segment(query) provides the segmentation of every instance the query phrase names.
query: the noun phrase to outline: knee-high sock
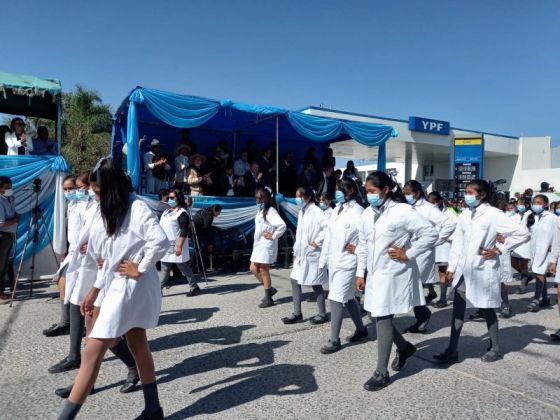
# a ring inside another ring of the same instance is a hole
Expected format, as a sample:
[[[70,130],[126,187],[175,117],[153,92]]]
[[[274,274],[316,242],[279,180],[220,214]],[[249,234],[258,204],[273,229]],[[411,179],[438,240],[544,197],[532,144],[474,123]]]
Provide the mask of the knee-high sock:
[[[60,414],[59,415],[58,420],[71,420],[75,419],[82,405],[73,403],[68,400],[66,400],[62,410]]]
[[[330,300],[331,320],[331,341],[333,342],[339,340],[340,332],[342,323],[343,313],[343,304],[339,302],[331,301]]]
[[[395,344],[398,350],[401,351],[405,349],[407,347],[408,343],[394,325],[393,326],[393,341]]]
[[[548,298],[547,281],[546,276],[543,283],[542,298],[543,300],[547,300]]]
[[[486,322],[489,336],[491,341],[491,350],[499,354],[500,347],[499,349],[499,326],[497,317],[494,309],[490,308],[491,309],[482,309]]]
[[[453,301],[453,305],[451,325],[450,343],[448,348],[451,353],[457,351],[460,336],[464,321],[466,306],[465,293],[457,287],[455,290],[455,296]]]
[[[312,287],[315,294],[318,308],[319,312],[319,315],[323,316],[326,315],[325,294],[324,290],[322,285],[317,285]]]
[[[293,314],[296,315],[301,315],[301,308],[302,292],[301,287],[297,281],[293,279],[291,279],[292,292],[293,296]]]
[[[70,304],[70,350],[68,355],[68,359],[73,361],[81,359],[81,345],[85,323],[85,318],[81,314],[79,305]]]
[[[440,301],[444,303],[447,303],[447,294],[448,288],[449,286],[445,283],[440,283]]]
[[[413,309],[417,322],[420,323],[426,321],[431,316],[431,312],[427,306],[417,306],[413,308]]]
[[[509,298],[508,291],[506,286],[503,286],[505,287],[501,289],[501,298],[504,306],[509,306]]]
[[[111,352],[129,368],[136,368],[136,363],[134,358],[129,348],[125,339],[124,338],[119,341],[117,345],[110,349]]]
[[[345,303],[345,306],[351,318],[355,325],[357,330],[361,331],[366,330],[361,317],[361,313],[359,305],[355,298]]]
[[[543,295],[543,291],[545,283],[537,279],[535,285],[535,290],[534,299],[539,300],[541,299]]]
[[[429,284],[426,286],[430,294],[431,293],[436,293],[434,287],[434,285],[433,284]]]
[[[389,374],[387,369],[389,362],[392,345],[394,341],[394,335],[395,329],[392,322],[393,315],[376,318],[377,339],[378,347],[378,357],[376,371],[383,375]]]
[[[61,303],[61,314],[60,319],[58,323],[59,326],[65,326],[69,325],[70,321],[70,303],[66,303],[66,305],[63,300]]]
[[[155,413],[160,408],[159,395],[158,397],[157,382],[153,382],[149,384],[142,384],[142,389],[145,402],[145,411],[150,414]]]

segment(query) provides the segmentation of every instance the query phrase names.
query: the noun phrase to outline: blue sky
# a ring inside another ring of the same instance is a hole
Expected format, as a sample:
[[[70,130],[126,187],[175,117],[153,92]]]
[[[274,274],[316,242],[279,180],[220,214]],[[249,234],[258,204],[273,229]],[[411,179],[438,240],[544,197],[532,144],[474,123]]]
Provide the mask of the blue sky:
[[[515,135],[552,135],[554,144],[560,144],[559,100],[560,96],[560,2],[555,0],[523,1],[513,0],[429,1],[234,0],[87,1],[65,0],[18,0],[2,6],[4,12],[13,10],[3,17],[1,43],[5,58],[1,61],[0,70],[58,78],[67,91],[78,83],[98,90],[105,101],[116,107],[131,89],[138,85],[215,98],[229,98],[245,102],[275,105],[293,109],[322,104],[327,107],[362,113],[405,119],[413,115],[450,121],[452,126]]]

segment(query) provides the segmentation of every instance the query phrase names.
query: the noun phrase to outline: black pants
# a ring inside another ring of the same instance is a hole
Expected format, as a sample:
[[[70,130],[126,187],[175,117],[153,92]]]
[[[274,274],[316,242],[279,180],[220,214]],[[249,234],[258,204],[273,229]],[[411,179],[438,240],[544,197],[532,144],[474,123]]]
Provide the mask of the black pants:
[[[6,287],[13,288],[15,280],[13,265],[13,259],[11,256],[15,239],[15,234],[7,232],[0,232],[0,292],[4,291]]]

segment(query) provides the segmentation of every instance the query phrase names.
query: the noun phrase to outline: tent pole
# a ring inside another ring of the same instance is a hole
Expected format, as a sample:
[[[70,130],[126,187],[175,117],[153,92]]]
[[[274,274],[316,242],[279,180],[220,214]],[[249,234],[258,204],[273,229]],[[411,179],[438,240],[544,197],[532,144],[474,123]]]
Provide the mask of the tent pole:
[[[276,193],[280,192],[279,191],[279,118],[277,114],[276,119]]]
[[[61,95],[58,99],[57,104],[57,119],[55,123],[57,140],[58,144],[58,154],[61,155],[62,153],[62,97]]]

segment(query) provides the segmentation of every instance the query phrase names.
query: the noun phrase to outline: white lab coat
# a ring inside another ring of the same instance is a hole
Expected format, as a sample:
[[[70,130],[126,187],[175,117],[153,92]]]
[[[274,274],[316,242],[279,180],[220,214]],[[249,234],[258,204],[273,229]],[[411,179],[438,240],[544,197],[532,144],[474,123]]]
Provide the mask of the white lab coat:
[[[560,218],[557,218],[556,225],[554,231],[554,238],[551,251],[550,258],[550,264],[557,264],[557,268],[555,276],[555,282],[560,284],[560,271],[558,267],[559,260],[560,256]]]
[[[440,245],[436,246],[435,255],[435,260],[437,265],[447,266],[449,259],[453,234],[449,239]],[[447,208],[443,210],[443,215],[447,216],[456,226],[457,222],[458,215],[453,209]]]
[[[188,238],[186,238],[183,246],[181,255],[177,256],[175,253],[175,247],[180,235],[181,230],[179,225],[178,218],[183,214],[187,214],[185,209],[179,207],[175,209],[167,209],[162,215],[160,221],[160,225],[165,233],[170,244],[170,246],[165,255],[161,261],[171,263],[182,263],[190,261]]]
[[[413,307],[426,305],[422,289],[422,283],[417,262],[419,256],[425,254],[427,250],[432,249],[438,240],[438,232],[434,226],[410,205],[389,200],[383,206],[382,211],[369,208],[363,212],[359,234],[357,277],[364,277],[366,270],[368,274],[364,296],[364,307],[374,317],[408,313]],[[392,246],[405,247],[409,260],[405,262],[395,261],[389,256],[388,251]]]
[[[330,220],[331,217],[333,212],[333,208],[331,207],[327,207],[323,212],[327,220]]]
[[[545,275],[549,266],[550,252],[554,238],[556,228],[558,221],[556,216],[552,213],[548,211],[543,211],[540,216],[535,214],[535,223],[530,227],[531,237],[531,264],[530,271],[538,275]]]
[[[438,232],[438,238],[435,246],[427,249],[421,254],[416,257],[416,261],[419,271],[421,280],[423,284],[434,284],[439,282],[438,271],[436,265],[436,256],[435,247],[445,244],[451,237],[455,229],[455,222],[438,209],[440,208],[422,198],[413,203],[415,210],[432,224]],[[416,235],[413,235],[411,241],[414,242],[420,238]]]
[[[511,253],[511,256],[523,259],[529,260],[531,257],[531,245],[530,240],[516,247]],[[521,226],[527,228],[527,220],[529,216],[532,212],[528,210],[523,213],[516,213],[516,215],[511,218]]]
[[[364,210],[356,201],[353,200],[347,203],[338,204],[333,211],[330,219],[329,219],[321,254],[319,266],[321,269],[328,268],[329,284],[329,300],[344,304],[355,297],[355,277],[357,265],[357,257],[356,252],[352,253],[344,250],[349,243],[358,246],[358,232],[361,221],[361,216]],[[342,206],[342,210],[339,215],[340,206]]]
[[[513,282],[513,271],[511,263],[511,252],[504,247],[501,251],[503,252],[499,255],[500,262],[501,278],[501,282],[508,284]],[[511,219],[516,223],[518,222],[517,217],[517,213],[505,213],[507,217]],[[506,239],[507,242],[507,236]]]
[[[319,268],[319,261],[328,221],[323,212],[318,206],[312,202],[299,211],[295,243],[294,242],[293,251],[294,258],[293,267],[290,277],[295,280],[301,285],[307,286],[322,285],[328,280],[326,270]],[[315,248],[308,244],[313,242],[319,247]]]
[[[18,140],[15,133],[5,132],[5,142],[7,146],[8,150],[7,151],[7,155],[18,155],[18,149],[22,146],[20,140]],[[30,155],[33,151],[33,143],[32,139],[30,135],[26,135],[27,139],[25,149],[25,155]]]
[[[146,189],[149,194],[158,194],[160,190],[168,187],[168,182],[164,180],[161,180],[153,176],[152,171],[155,165],[153,162],[155,156],[153,152],[149,150],[144,156],[143,160],[144,166],[146,173]],[[170,164],[165,164],[165,170],[170,171],[171,169]]]
[[[63,272],[68,266],[76,249],[80,231],[84,222],[83,216],[84,216],[88,202],[87,200],[83,200],[79,201],[71,201],[67,202],[67,239],[68,245],[67,254],[53,278],[54,282],[58,282]]]
[[[475,213],[470,209],[466,209],[461,213],[453,240],[450,262],[448,270],[454,274],[453,287],[457,286],[460,280],[464,278],[465,293],[468,306],[478,308],[497,308],[501,306],[500,284],[502,276],[499,256],[489,259],[482,258],[481,249],[498,247],[502,251],[511,251],[524,242],[529,240],[529,233],[526,227],[514,221],[498,209],[485,203],[477,207]],[[509,238],[504,244],[499,244],[495,241],[499,232]]]
[[[155,265],[165,254],[169,246],[169,242],[156,217],[144,202],[135,198],[132,194],[128,213],[122,225],[116,234],[108,239],[108,254],[103,272],[103,299],[100,305],[100,314],[90,335],[94,338],[115,338],[124,334],[133,328],[153,328],[157,325],[161,308],[161,292],[159,279]],[[125,259],[139,264],[138,270],[144,274],[136,279],[123,276],[119,274],[119,265]],[[93,249],[91,254],[95,256],[100,253],[99,249]]]
[[[175,181],[185,183],[187,182],[187,175],[189,164],[189,157],[181,154],[175,158],[175,170],[176,172],[175,177]]]
[[[98,202],[94,199],[88,199],[82,219],[83,223],[79,232],[75,251],[72,253],[66,274],[65,293],[65,303],[69,302],[75,305],[79,305],[86,295],[91,289],[96,279],[97,271],[97,262],[86,254],[80,252],[81,245],[88,244],[91,229],[94,224],[103,224],[100,214]]]
[[[280,216],[274,207],[270,207],[268,210],[265,221],[263,214],[263,210],[258,210],[255,220],[255,227],[253,249],[250,259],[251,262],[262,264],[272,264],[276,262],[278,250],[278,238],[284,234],[287,228],[285,223]],[[274,239],[269,240],[264,237],[264,233],[271,232]]]

